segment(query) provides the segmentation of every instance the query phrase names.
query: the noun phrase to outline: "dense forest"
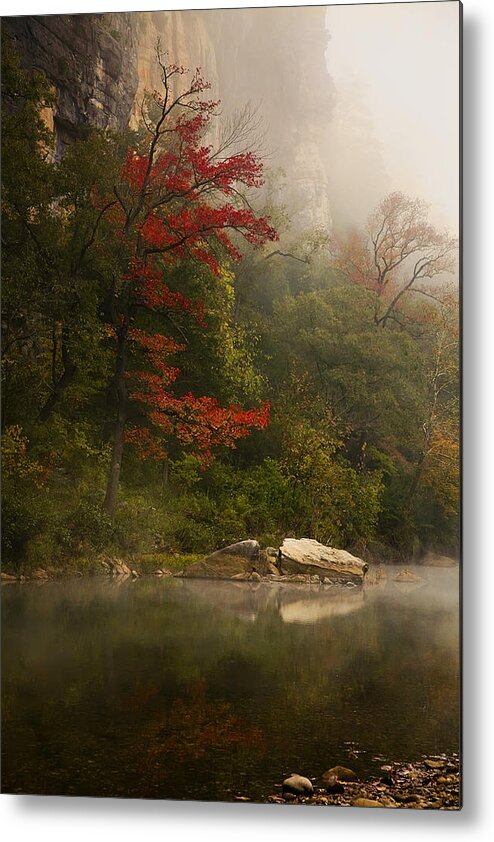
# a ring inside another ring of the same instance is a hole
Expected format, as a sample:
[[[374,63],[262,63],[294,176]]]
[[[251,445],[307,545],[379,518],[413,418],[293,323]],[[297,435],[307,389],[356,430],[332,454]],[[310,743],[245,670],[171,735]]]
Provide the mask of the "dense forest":
[[[123,134],[84,127],[60,160],[53,155],[54,137],[44,116],[53,105],[53,91],[45,77],[24,71],[8,38],[2,48],[2,365],[3,559],[16,572],[43,565],[61,569],[90,567],[101,552],[154,561],[161,554],[201,554],[249,536],[274,546],[287,535],[311,537],[369,558],[396,561],[433,550],[454,555],[458,550],[459,464],[459,375],[457,257],[455,239],[431,225],[424,202],[395,192],[383,198],[362,230],[300,232],[290,226],[290,208],[274,204],[276,179],[292,177],[268,170],[257,153],[256,122],[248,108],[224,123],[199,71],[191,74],[159,53],[164,87],[146,97],[140,129]]]

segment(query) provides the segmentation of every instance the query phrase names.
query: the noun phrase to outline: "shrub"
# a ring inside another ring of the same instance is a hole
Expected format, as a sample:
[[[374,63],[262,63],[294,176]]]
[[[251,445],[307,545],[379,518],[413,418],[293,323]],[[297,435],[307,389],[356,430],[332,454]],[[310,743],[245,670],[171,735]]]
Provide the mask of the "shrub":
[[[60,543],[72,551],[91,550],[100,551],[104,549],[112,542],[114,535],[114,527],[110,517],[102,508],[101,500],[94,496],[82,498],[78,505],[68,516],[58,530],[58,538]]]
[[[18,569],[25,556],[26,548],[30,539],[34,537],[39,530],[43,520],[41,515],[34,501],[30,500],[19,489],[15,490],[8,488],[5,483],[2,495],[2,550],[4,561],[12,563]]]

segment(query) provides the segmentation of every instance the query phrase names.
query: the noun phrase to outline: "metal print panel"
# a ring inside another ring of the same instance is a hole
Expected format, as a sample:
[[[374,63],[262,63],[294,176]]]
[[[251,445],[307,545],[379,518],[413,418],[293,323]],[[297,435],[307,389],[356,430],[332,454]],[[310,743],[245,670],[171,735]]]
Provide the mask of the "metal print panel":
[[[2,21],[2,646],[2,789],[9,793],[311,805],[459,810],[459,107],[461,4],[457,2],[5,17]]]

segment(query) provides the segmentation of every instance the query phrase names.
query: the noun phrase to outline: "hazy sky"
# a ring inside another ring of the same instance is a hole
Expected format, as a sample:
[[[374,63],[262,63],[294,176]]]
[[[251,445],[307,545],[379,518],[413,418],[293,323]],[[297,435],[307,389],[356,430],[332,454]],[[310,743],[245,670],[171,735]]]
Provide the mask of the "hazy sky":
[[[458,140],[459,110],[458,2],[421,2],[327,7],[327,27],[331,37],[327,53],[327,65],[336,85],[351,75],[357,86],[362,88],[392,187],[423,198],[431,204],[431,215],[435,222],[456,231],[458,218],[459,146]]]

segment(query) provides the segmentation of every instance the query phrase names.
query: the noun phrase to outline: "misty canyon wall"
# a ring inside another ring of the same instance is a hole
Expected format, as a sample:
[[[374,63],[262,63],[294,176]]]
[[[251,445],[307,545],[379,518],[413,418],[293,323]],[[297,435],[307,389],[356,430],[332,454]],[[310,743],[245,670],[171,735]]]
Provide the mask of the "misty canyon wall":
[[[286,204],[297,228],[331,226],[327,163],[328,135],[334,98],[333,87],[325,64],[325,52],[328,40],[324,7],[289,8],[35,16],[3,18],[3,29],[18,42],[24,63],[45,73],[56,89],[58,96],[54,119],[59,155],[84,124],[120,129],[136,123],[144,90],[161,87],[155,51],[158,38],[172,61],[193,68],[199,66],[212,84],[213,96],[221,99],[221,109],[225,119],[249,103],[258,113],[264,136],[263,144],[269,166],[282,169],[285,174],[276,198]]]

